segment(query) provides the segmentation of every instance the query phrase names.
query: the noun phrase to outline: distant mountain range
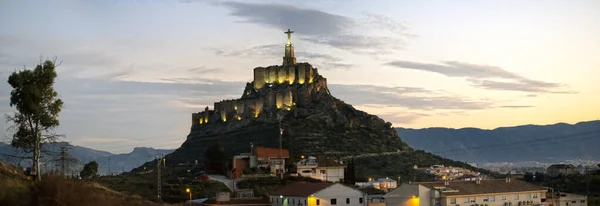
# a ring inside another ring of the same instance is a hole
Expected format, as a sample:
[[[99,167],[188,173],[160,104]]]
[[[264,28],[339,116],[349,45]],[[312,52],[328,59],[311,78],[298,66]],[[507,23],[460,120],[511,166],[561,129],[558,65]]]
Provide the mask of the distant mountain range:
[[[511,127],[505,127],[489,130],[474,128],[453,129],[449,128],[432,128],[418,129],[396,128],[398,134],[403,141],[407,142],[409,146],[455,160],[478,163],[499,162],[517,162],[532,161],[553,163],[576,159],[595,160],[600,160],[600,150],[598,146],[600,142],[600,121],[588,121],[575,124],[560,123],[551,125],[527,125]]]
[[[139,166],[148,161],[154,159],[155,155],[165,155],[174,151],[174,149],[157,149],[145,147],[136,147],[131,153],[115,154],[109,152],[92,149],[80,146],[76,146],[65,142],[58,142],[44,145],[45,152],[42,155],[42,162],[46,162],[47,166],[41,166],[42,170],[50,170],[57,167],[60,152],[60,148],[64,146],[68,148],[68,153],[74,160],[71,168],[72,172],[78,173],[80,171],[84,164],[94,160],[99,163],[99,174],[108,174],[109,170],[109,157],[111,173],[120,173],[123,171],[128,171]],[[30,165],[30,161],[26,159],[22,160],[16,156],[30,156],[30,154],[24,154],[21,149],[16,149],[5,143],[0,142],[0,160],[13,165],[20,165],[23,167],[27,167]]]

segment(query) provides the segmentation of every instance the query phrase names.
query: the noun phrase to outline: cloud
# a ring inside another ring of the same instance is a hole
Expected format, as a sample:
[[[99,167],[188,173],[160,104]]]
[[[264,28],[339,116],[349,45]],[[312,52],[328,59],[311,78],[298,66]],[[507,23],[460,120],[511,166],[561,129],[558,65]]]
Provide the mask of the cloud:
[[[231,82],[197,78],[177,79],[164,79],[164,83],[150,82],[140,82],[91,78],[60,77],[55,84],[55,89],[65,104],[60,115],[60,125],[55,132],[67,135],[69,141],[85,146],[96,145],[106,139],[105,142],[127,139],[131,142],[136,142],[136,146],[164,147],[164,139],[182,142],[188,133],[191,119],[191,113],[200,111],[207,106],[211,107],[215,101],[241,96],[245,82]],[[118,148],[108,143],[94,148],[116,152],[128,151],[133,145],[122,145],[120,142]],[[4,112],[13,111],[8,105],[8,99],[0,99],[0,110]],[[0,96],[10,95],[10,88],[7,84],[0,85],[4,93]],[[197,105],[194,107],[178,103],[187,103]],[[3,121],[4,130],[9,126]],[[169,145],[170,148],[178,145]]]
[[[333,95],[349,103],[358,105],[363,104],[377,104],[383,106],[401,107],[410,109],[429,110],[447,109],[456,110],[476,110],[485,109],[493,107],[492,102],[474,100],[456,95],[443,92],[439,92],[428,90],[423,88],[407,87],[388,87],[369,85],[352,85],[330,84],[329,87]]]
[[[438,73],[450,77],[466,77],[469,82],[476,87],[493,90],[503,90],[542,93],[573,93],[568,91],[564,91],[565,84],[540,81],[530,79],[508,71],[500,67],[480,64],[473,64],[455,61],[444,61],[439,64],[425,63],[409,61],[392,61],[385,64],[387,65],[404,69],[418,70]],[[490,80],[488,79],[501,79],[505,81]]]
[[[551,93],[568,94],[572,94],[577,93],[572,91],[566,91],[562,90],[563,85],[559,84],[539,82],[522,80],[523,81],[509,82],[502,81],[486,80],[468,79],[468,81],[472,83],[472,86],[490,90],[497,90],[516,91],[538,93]]]
[[[363,19],[356,19],[313,9],[300,8],[293,5],[252,3],[242,2],[223,1],[221,2],[213,2],[213,5],[223,6],[231,10],[230,15],[235,17],[242,18],[241,23],[247,23],[258,24],[280,30],[293,29],[298,36],[300,40],[332,47],[361,54],[379,55],[391,53],[394,50],[402,49],[406,45],[407,38],[415,36],[409,33],[408,26],[383,15],[368,13],[363,13]]]
[[[526,108],[531,108],[535,106],[529,105],[502,105],[504,106],[499,106],[503,108],[515,109]]]
[[[271,58],[273,59],[282,57],[284,52],[284,47],[280,44],[268,44],[266,45],[261,45],[247,48],[243,49],[233,50],[228,51],[220,49],[212,48],[207,48],[212,51],[213,51],[215,55],[220,56],[232,57],[248,59],[251,58],[258,59]],[[323,53],[307,52],[296,51],[295,54],[296,57],[299,62],[309,62],[315,65],[317,65],[322,69],[331,69],[346,70],[355,66],[353,64],[345,63],[344,64],[343,59],[327,54]]]

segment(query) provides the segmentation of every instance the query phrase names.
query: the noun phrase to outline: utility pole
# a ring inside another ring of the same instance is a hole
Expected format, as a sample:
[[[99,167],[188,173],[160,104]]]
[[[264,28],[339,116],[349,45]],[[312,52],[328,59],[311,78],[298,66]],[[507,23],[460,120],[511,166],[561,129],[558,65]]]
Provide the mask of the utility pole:
[[[162,155],[155,155],[155,159],[157,162],[157,182],[157,195],[160,200],[162,192],[161,175],[162,175],[161,168],[161,162],[163,162],[165,161]]]
[[[278,159],[279,159],[277,163],[278,163],[279,167],[279,175],[280,179],[283,179],[283,170],[285,168],[284,164],[283,167],[281,164],[283,164],[282,155],[282,137],[284,129],[282,128],[281,124],[282,118],[280,118],[279,121],[279,146]],[[281,169],[282,167],[284,168],[282,169]]]
[[[66,176],[66,172],[67,164],[66,166],[67,156],[67,148],[63,146],[60,149],[60,160],[61,174],[64,178]]]

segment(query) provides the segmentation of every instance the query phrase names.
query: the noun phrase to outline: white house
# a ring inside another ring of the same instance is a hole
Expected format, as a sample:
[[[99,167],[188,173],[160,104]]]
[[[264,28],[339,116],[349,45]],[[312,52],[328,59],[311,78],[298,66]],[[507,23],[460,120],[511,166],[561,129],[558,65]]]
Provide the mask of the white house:
[[[349,206],[366,206],[365,194],[358,190],[339,183],[298,183],[294,183],[283,187],[270,195],[270,201],[273,206],[334,206],[338,205]]]
[[[385,195],[386,206],[470,206],[474,205],[495,206],[515,206],[540,205],[545,197],[546,189],[540,186],[517,180],[511,180],[511,178],[505,178],[507,179],[493,180],[459,181],[417,182],[410,184],[403,184]]]
[[[344,166],[342,161],[331,158],[320,158],[310,157],[300,161],[296,163],[296,170],[298,176],[308,177],[325,181],[336,182],[341,182],[344,178]]]

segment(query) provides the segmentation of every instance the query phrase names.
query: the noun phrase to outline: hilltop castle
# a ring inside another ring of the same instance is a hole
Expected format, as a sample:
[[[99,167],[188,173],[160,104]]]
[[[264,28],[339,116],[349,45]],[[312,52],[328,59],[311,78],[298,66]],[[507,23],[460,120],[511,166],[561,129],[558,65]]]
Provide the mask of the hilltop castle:
[[[313,67],[308,63],[297,63],[294,52],[294,46],[291,42],[291,34],[294,32],[289,30],[284,32],[287,36],[287,42],[285,45],[285,52],[282,65],[278,65],[254,68],[254,73],[253,82],[248,82],[240,99],[226,100],[214,103],[213,111],[206,107],[204,111],[192,114],[192,127],[200,127],[216,124],[238,122],[248,122],[247,119],[256,120],[260,119],[268,121],[276,119],[277,114],[293,111],[298,107],[303,107],[308,106],[317,95],[322,92],[330,93],[327,87],[326,79],[318,74],[318,69]]]

